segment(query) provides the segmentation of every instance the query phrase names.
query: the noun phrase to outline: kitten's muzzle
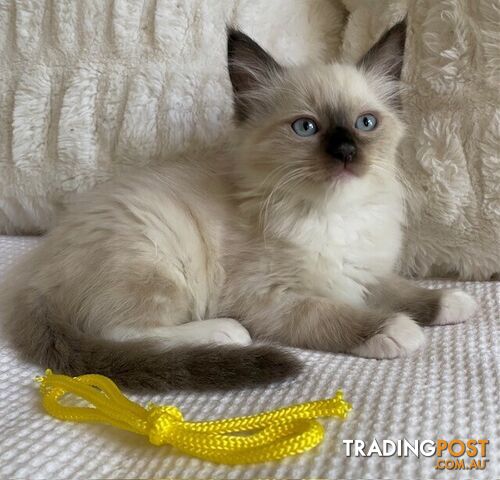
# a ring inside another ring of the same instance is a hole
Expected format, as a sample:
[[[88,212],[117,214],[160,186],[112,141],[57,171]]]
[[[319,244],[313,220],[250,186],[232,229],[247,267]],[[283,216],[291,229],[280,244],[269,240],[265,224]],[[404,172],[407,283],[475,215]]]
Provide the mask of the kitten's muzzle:
[[[335,128],[328,136],[326,144],[326,152],[330,157],[339,162],[346,164],[351,162],[356,158],[357,150],[354,139],[349,131],[343,128]]]
[[[347,143],[339,145],[337,149],[333,151],[331,155],[332,155],[334,159],[339,161],[345,164],[353,161],[355,157],[357,149],[355,145]]]

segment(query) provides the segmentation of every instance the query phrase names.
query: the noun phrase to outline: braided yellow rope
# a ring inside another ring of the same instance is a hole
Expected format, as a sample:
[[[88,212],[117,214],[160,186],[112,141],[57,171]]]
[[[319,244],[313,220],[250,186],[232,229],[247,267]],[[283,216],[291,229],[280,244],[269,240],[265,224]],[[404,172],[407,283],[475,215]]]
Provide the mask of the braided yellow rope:
[[[189,422],[184,420],[180,410],[173,406],[160,406],[152,404],[145,408],[127,399],[110,379],[100,375],[84,375],[73,378],[63,375],[56,375],[47,369],[45,377],[37,377],[44,407],[49,414],[59,419],[69,421],[102,423],[147,436],[153,445],[169,444],[186,454],[216,463],[233,465],[256,463],[279,459],[304,452],[316,446],[323,440],[324,430],[316,418],[335,416],[344,419],[352,406],[343,399],[342,392],[338,391],[333,398],[303,403],[255,415],[203,422]],[[86,400],[93,407],[74,407],[61,405],[60,399],[69,393]]]

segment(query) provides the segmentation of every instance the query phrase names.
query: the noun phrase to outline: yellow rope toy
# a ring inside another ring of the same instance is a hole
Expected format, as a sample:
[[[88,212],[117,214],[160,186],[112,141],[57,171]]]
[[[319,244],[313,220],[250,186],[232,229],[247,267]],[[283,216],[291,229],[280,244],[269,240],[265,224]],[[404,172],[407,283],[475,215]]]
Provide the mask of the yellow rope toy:
[[[161,406],[150,404],[145,408],[127,399],[109,378],[94,374],[72,377],[54,374],[48,369],[45,376],[35,378],[39,383],[44,408],[52,417],[68,421],[102,423],[147,436],[151,443],[158,446],[168,444],[189,455],[216,463],[232,465],[257,463],[280,459],[307,451],[320,443],[324,436],[324,429],[316,419],[320,417],[337,417],[345,419],[352,406],[344,400],[340,390],[333,398],[302,403],[255,415],[201,422],[185,421],[179,409],[174,406]],[[61,406],[60,399],[68,394],[79,396],[94,407]]]

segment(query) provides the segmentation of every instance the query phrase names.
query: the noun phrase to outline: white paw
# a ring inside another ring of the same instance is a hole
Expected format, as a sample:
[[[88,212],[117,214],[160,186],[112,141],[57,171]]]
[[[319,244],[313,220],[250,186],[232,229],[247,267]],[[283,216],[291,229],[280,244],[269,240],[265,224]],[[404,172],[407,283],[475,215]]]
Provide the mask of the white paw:
[[[433,324],[436,325],[443,325],[459,323],[463,322],[467,319],[477,310],[478,306],[474,298],[463,291],[459,290],[450,290],[444,292],[441,300],[440,311]]]
[[[399,313],[389,319],[381,332],[368,339],[365,343],[355,348],[352,353],[363,357],[374,358],[394,358],[408,355],[414,352],[423,345],[425,339],[423,331],[414,320],[405,314]]]
[[[203,321],[203,323],[210,324],[210,330],[208,338],[212,341],[219,344],[232,344],[249,345],[251,342],[251,338],[249,332],[236,320],[229,318],[219,318]]]

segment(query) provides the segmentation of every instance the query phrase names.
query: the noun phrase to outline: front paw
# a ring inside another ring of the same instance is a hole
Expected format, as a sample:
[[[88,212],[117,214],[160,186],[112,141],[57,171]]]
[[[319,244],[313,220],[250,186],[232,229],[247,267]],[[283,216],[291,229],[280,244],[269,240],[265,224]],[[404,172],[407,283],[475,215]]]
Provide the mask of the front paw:
[[[210,330],[208,333],[209,340],[218,344],[227,344],[250,345],[252,342],[250,335],[246,328],[237,321],[230,318],[219,318],[210,320],[204,324],[210,324]]]
[[[406,356],[416,351],[424,343],[425,339],[423,331],[414,320],[412,320],[407,314],[399,313],[388,319],[381,332],[373,336],[362,344],[354,348],[351,352],[360,356],[370,358],[388,359],[402,356]]]
[[[461,290],[447,290],[449,291],[444,291],[440,301],[440,307],[439,312],[434,322],[434,325],[446,325],[464,322],[466,320],[476,311],[478,307],[477,303],[473,297]]]

